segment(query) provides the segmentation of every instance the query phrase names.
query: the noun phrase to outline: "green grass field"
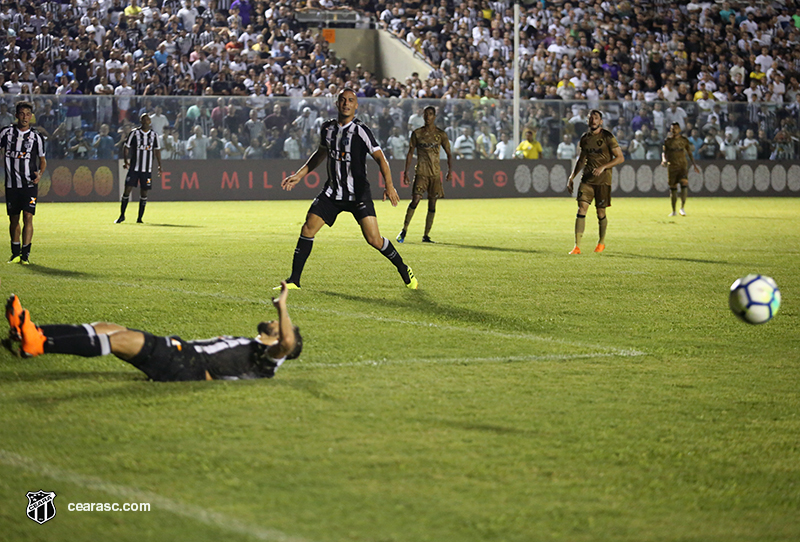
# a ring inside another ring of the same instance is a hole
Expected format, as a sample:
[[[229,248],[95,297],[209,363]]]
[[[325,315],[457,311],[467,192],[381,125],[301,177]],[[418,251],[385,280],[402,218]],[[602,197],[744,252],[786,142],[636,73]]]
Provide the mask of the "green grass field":
[[[302,359],[287,363],[273,380],[238,382],[152,383],[119,359],[52,356],[23,360],[0,352],[0,540],[407,542],[540,541],[797,541],[800,533],[800,199],[690,199],[687,217],[667,218],[669,199],[615,199],[605,254],[592,254],[598,226],[590,213],[582,256],[570,257],[575,203],[568,198],[440,202],[431,246],[420,243],[426,208],[421,204],[406,243],[397,247],[420,279],[419,291],[406,290],[392,265],[365,243],[349,215],[319,234],[299,292],[290,292],[289,307],[306,340]],[[3,265],[1,294],[17,293],[38,324],[105,321],[190,339],[226,334],[253,336],[258,321],[272,317],[272,287],[288,275],[293,249],[309,202],[160,203],[154,191],[144,224],[113,225],[117,204],[42,204],[38,210],[31,266]],[[728,285],[749,271],[772,275],[783,291],[783,304],[774,321],[760,327],[740,323],[727,308]],[[41,526],[26,518],[27,491],[56,491],[57,517]],[[69,503],[151,503],[151,512],[70,512]],[[398,207],[376,203],[383,234],[393,240],[401,226],[407,200]]]

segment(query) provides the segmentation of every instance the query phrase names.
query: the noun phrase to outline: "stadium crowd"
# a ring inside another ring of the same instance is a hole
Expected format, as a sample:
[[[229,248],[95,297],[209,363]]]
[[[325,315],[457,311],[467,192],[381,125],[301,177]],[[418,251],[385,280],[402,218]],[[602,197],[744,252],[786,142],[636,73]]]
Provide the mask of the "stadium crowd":
[[[403,159],[407,150],[409,130],[422,126],[422,110],[427,104],[440,106],[439,122],[447,129],[456,159],[513,157],[511,125],[513,19],[510,1],[289,0],[262,2],[243,0],[21,0],[0,4],[0,32],[7,42],[0,47],[0,127],[13,122],[13,101],[24,98],[36,103],[36,125],[47,135],[49,157],[117,158],[122,141],[142,111],[153,114],[153,129],[164,137],[164,158],[299,159],[316,147],[320,122],[334,113],[332,97],[346,85],[356,90],[362,102],[360,117],[370,124],[390,158]],[[520,26],[521,124],[533,133],[537,157],[573,158],[578,137],[585,130],[587,109],[600,108],[629,159],[657,159],[670,124],[677,121],[694,144],[697,159],[791,159],[797,155],[800,111],[800,6],[735,1],[676,4],[658,0],[570,2],[556,0],[523,6]],[[296,13],[317,9],[357,9],[429,61],[431,72],[405,79],[378,78],[358,64],[350,66],[313,27],[299,22]]]

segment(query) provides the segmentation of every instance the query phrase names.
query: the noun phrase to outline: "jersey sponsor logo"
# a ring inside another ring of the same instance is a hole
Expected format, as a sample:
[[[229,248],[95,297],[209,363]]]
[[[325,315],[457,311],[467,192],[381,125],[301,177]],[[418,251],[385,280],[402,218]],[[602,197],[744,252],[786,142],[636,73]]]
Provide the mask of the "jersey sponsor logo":
[[[25,160],[29,158],[31,152],[25,151],[21,151],[7,150],[6,156],[12,159],[18,159]]]
[[[329,148],[329,156],[333,159],[339,161],[343,161],[347,162],[351,161],[351,153],[347,152],[340,151],[333,149]]]
[[[39,490],[26,493],[28,503],[26,513],[27,517],[41,525],[53,518],[56,514],[56,509],[54,505],[55,492],[50,492]]]
[[[36,204],[36,197],[31,197],[30,200],[29,205],[31,206],[35,206]]]

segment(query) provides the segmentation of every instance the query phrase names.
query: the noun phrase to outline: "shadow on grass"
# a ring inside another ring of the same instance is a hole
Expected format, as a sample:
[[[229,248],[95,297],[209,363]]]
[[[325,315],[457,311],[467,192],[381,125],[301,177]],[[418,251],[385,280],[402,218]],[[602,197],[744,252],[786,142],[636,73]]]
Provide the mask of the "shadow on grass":
[[[95,379],[99,384],[115,382],[122,382],[123,384],[110,387],[105,386],[81,391],[59,394],[50,393],[46,395],[40,394],[29,394],[17,396],[16,401],[37,409],[49,409],[72,401],[99,400],[108,398],[121,399],[148,399],[195,394],[201,391],[212,390],[210,383],[204,381],[184,382],[149,382],[143,374],[116,372],[100,372],[92,371],[83,373],[57,374],[55,379],[48,379],[48,373],[42,373],[32,375],[31,381],[61,380],[82,380]]]
[[[523,254],[539,254],[543,251],[528,249],[508,248],[491,246],[469,245],[452,243],[436,242],[435,244],[440,246],[460,248],[474,250],[478,250],[498,252],[520,253]]]
[[[146,377],[142,373],[121,371],[46,371],[45,370],[32,372],[8,371],[0,371],[0,383],[19,382],[38,382],[51,381],[49,382],[72,380],[93,380],[103,382],[119,382],[146,381]]]
[[[160,224],[150,223],[144,222],[143,226],[159,227],[176,228],[205,228],[206,226],[190,224],[168,224],[164,223]]]
[[[286,387],[309,395],[314,398],[329,401],[337,400],[337,398],[323,391],[325,386],[322,382],[313,380],[303,379],[293,379],[289,380],[274,378],[270,380],[272,385]]]
[[[711,260],[680,257],[671,257],[640,254],[618,253],[607,253],[603,256],[606,258],[611,258],[644,259],[664,261],[678,261],[695,263],[719,264],[724,265],[732,265],[732,262],[720,260]],[[736,262],[737,265],[745,265],[741,262]]]
[[[391,309],[399,308],[416,310],[428,316],[433,315],[449,320],[454,320],[474,324],[479,324],[485,328],[491,328],[505,332],[522,332],[531,333],[537,331],[530,328],[530,322],[522,319],[506,316],[500,316],[486,312],[473,310],[461,307],[446,306],[430,298],[424,290],[419,290],[404,299],[389,300],[382,298],[371,298],[338,292],[320,291],[320,294],[365,304],[371,306],[381,305]]]
[[[74,278],[95,278],[99,275],[77,271],[52,268],[33,263],[30,265],[25,267],[26,271],[33,273],[49,276],[56,276]]]
[[[492,424],[487,424],[438,419],[420,419],[417,421],[434,425],[438,425],[468,431],[472,431],[502,435],[506,434],[511,435],[532,435],[536,434],[534,431]]]

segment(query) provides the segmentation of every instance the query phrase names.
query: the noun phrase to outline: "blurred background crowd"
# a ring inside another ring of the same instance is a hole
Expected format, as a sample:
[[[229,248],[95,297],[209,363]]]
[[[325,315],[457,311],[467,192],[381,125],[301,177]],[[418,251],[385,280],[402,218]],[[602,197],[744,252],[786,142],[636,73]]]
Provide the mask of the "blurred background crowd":
[[[513,159],[512,116],[514,34],[511,1],[466,0],[393,1],[383,0],[254,2],[250,0],[21,0],[1,5],[0,126],[14,122],[13,105],[20,98],[35,101],[35,124],[48,138],[48,157],[117,159],[123,139],[145,111],[153,116],[153,129],[163,136],[164,158],[302,159],[317,147],[320,122],[335,114],[333,98],[344,86],[356,90],[360,98],[359,118],[370,124],[389,158],[404,159],[410,131],[423,125],[422,108],[430,104],[439,108],[438,124],[447,131],[457,159]],[[538,143],[526,157],[573,159],[589,108],[599,108],[630,160],[657,160],[670,124],[677,121],[694,145],[697,159],[794,159],[799,150],[800,86],[800,5],[792,1],[667,2],[662,0],[574,1],[536,1],[520,7],[521,138]],[[409,51],[430,63],[429,73],[415,73],[404,80],[380,78],[338,56],[315,25],[300,22],[297,15],[312,10],[355,10],[408,46]]]

